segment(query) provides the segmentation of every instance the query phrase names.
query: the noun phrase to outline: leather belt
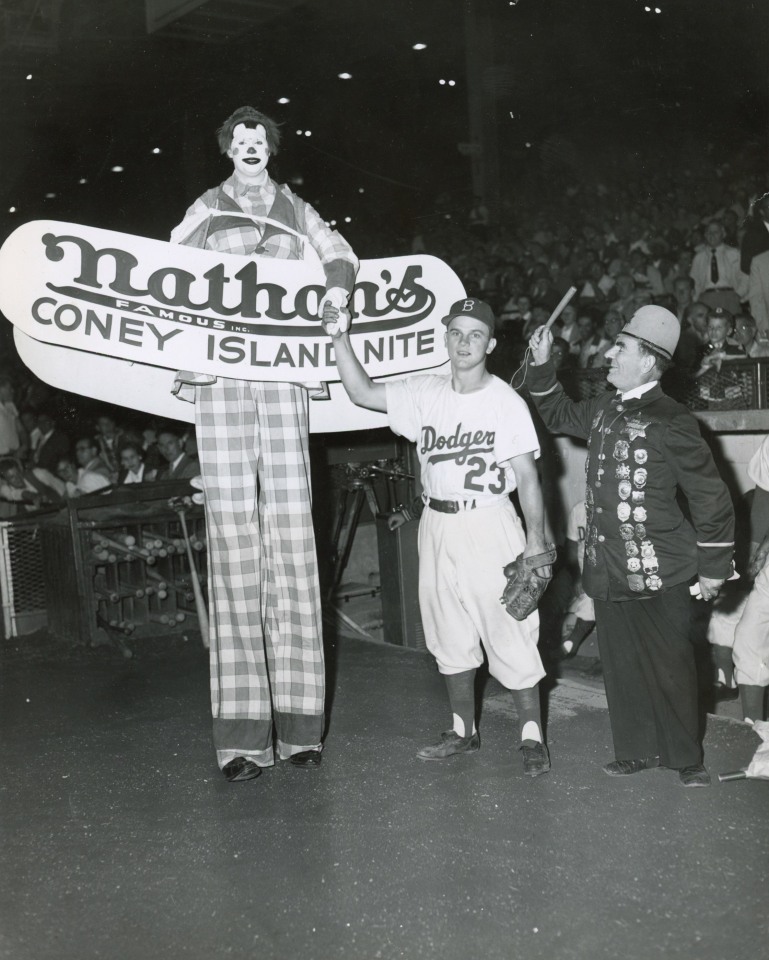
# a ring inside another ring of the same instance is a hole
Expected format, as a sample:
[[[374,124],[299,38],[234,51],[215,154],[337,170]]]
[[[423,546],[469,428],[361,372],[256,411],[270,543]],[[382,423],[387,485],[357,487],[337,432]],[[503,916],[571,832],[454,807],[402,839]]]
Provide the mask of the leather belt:
[[[427,504],[430,508],[438,512],[450,514],[458,513],[462,510],[476,509],[476,504],[475,500],[469,501],[448,501],[429,498]]]

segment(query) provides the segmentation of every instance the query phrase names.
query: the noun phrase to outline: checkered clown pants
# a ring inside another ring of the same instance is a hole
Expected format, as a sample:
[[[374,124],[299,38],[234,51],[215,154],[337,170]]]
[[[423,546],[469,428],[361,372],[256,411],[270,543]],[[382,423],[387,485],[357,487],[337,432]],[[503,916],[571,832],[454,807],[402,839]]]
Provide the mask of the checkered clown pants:
[[[220,378],[215,384],[196,387],[196,432],[205,493],[209,559],[208,574],[211,633],[211,689],[214,741],[220,768],[236,756],[248,756],[262,767],[273,764],[273,721],[281,759],[319,745],[323,732],[324,672],[320,594],[312,517],[308,441],[308,393],[300,386],[284,383],[248,382]]]

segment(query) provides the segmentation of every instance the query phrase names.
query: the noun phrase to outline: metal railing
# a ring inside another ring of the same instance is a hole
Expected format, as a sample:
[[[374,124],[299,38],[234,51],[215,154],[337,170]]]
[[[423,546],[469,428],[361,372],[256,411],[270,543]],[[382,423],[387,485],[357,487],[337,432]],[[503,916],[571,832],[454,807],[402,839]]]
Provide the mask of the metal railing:
[[[674,366],[667,371],[661,380],[664,391],[694,411],[736,411],[769,409],[769,358],[738,358],[724,360],[719,369],[713,368],[697,378],[692,370]],[[609,386],[606,380],[606,369],[568,371],[560,373],[559,377],[567,393],[574,399],[589,399],[604,392]]]

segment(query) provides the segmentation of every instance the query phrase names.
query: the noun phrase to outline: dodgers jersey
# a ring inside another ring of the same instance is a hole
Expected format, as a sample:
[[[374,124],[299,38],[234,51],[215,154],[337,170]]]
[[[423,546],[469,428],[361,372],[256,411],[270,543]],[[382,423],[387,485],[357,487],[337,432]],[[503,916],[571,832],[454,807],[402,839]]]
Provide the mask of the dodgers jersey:
[[[493,375],[481,390],[465,394],[453,391],[450,373],[443,375],[417,375],[386,383],[387,410],[389,425],[394,432],[416,443],[421,470],[421,481],[426,497],[444,500],[474,500],[480,504],[505,500],[517,488],[514,472],[499,465],[512,458],[530,452],[539,455],[539,443],[527,405],[509,385]]]

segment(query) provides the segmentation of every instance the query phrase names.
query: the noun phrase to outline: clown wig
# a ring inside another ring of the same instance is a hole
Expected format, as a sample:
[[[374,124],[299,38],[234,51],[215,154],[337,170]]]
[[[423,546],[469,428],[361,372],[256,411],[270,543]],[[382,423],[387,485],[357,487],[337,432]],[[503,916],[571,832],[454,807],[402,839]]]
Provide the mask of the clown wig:
[[[248,128],[254,129],[260,124],[264,127],[269,151],[272,156],[277,154],[280,141],[280,131],[277,123],[252,107],[246,106],[236,109],[217,131],[217,138],[222,154],[226,154],[230,148],[234,130],[238,124],[242,124]]]

